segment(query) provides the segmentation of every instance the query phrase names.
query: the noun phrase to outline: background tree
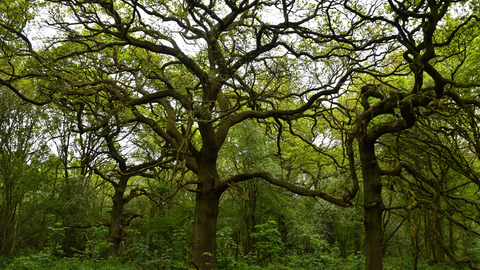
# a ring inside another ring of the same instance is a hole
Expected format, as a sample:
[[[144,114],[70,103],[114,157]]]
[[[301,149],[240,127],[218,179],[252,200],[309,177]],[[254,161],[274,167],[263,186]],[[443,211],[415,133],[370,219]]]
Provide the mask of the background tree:
[[[355,177],[356,160],[359,158],[360,176],[363,181],[363,199],[365,236],[367,240],[365,244],[366,269],[382,269],[382,259],[378,254],[383,254],[384,220],[384,212],[386,208],[382,194],[384,187],[382,179],[389,175],[398,175],[404,165],[400,157],[396,164],[382,163],[385,158],[382,144],[384,137],[412,129],[423,116],[434,122],[435,115],[443,113],[446,108],[439,109],[439,104],[455,101],[454,106],[461,110],[468,106],[475,106],[476,102],[468,96],[463,100],[461,94],[467,89],[474,89],[479,85],[467,82],[454,74],[463,66],[464,57],[460,57],[459,61],[451,60],[469,50],[467,44],[477,38],[477,34],[469,35],[466,43],[457,41],[459,32],[472,33],[471,29],[475,29],[477,24],[475,15],[455,16],[450,10],[454,3],[448,1],[431,1],[411,3],[405,1],[365,7],[358,6],[354,3],[345,2],[342,7],[349,12],[346,17],[354,18],[358,16],[366,25],[361,29],[375,31],[372,35],[365,33],[365,37],[370,40],[382,39],[382,44],[375,53],[363,56],[370,59],[365,61],[352,61],[344,64],[354,68],[357,74],[366,73],[368,77],[354,77],[350,82],[350,89],[342,93],[345,103],[338,103],[334,100],[319,101],[319,109],[312,107],[307,116],[321,118],[329,115],[330,126],[341,136],[350,164],[351,176]],[[318,147],[308,134],[297,132],[298,126],[293,122],[291,130],[302,137],[304,142],[326,156],[326,151]],[[324,45],[315,39],[320,33],[308,33],[314,44]],[[411,76],[411,82],[401,85],[396,83],[407,76]],[[416,207],[416,204],[403,207],[408,211],[406,216],[411,221],[408,210]],[[468,14],[468,6],[459,4],[455,7],[462,9]],[[437,224],[436,231],[440,230],[441,222],[438,218],[432,224]],[[440,144],[444,141],[437,138],[433,142]],[[352,95],[347,94],[353,89],[359,90]],[[398,139],[392,145],[400,145]],[[351,50],[356,50],[353,42]],[[438,248],[440,255],[443,246]],[[438,241],[442,242],[440,233]],[[445,73],[445,68],[451,72]],[[388,56],[382,57],[385,52]]]
[[[388,134],[408,131],[418,124],[424,123],[421,119],[428,114],[429,122],[436,120],[435,115],[444,113],[446,108],[440,109],[438,105],[457,100],[455,104],[460,110],[464,108],[459,94],[466,88],[476,87],[476,84],[466,84],[456,81],[457,78],[444,76],[443,69],[438,63],[455,56],[456,52],[445,50],[448,45],[458,49],[456,39],[459,31],[467,31],[476,24],[474,16],[457,18],[453,22],[449,19],[448,10],[452,3],[440,1],[439,3],[423,2],[413,5],[390,3],[389,9],[395,13],[395,19],[391,20],[382,16],[376,17],[372,15],[368,16],[373,22],[380,21],[388,24],[398,33],[397,38],[405,49],[401,63],[388,69],[386,74],[380,69],[372,70],[371,74],[376,81],[372,84],[366,82],[355,100],[361,105],[361,111],[349,110],[355,113],[352,134],[357,141],[364,188],[365,236],[369,240],[365,248],[367,269],[382,269],[381,260],[370,254],[379,254],[382,249],[381,240],[383,236],[382,215],[386,208],[382,195],[383,184],[381,175],[397,175],[405,164],[400,157],[396,167],[391,170],[381,170],[389,165],[380,163],[387,157],[382,157],[381,143]],[[401,76],[408,74],[413,78],[411,85],[397,86],[394,82],[397,74]],[[436,224],[434,231],[438,231],[438,241],[442,243],[441,219],[434,219],[431,224]],[[411,226],[415,225],[409,215],[409,210],[416,207],[415,199],[411,197],[412,205],[404,206]],[[439,206],[438,198],[442,192],[441,187],[433,198],[433,204]],[[457,62],[453,67],[449,67],[452,73],[463,65]],[[443,262],[442,256],[443,246],[438,248],[439,262]],[[442,20],[452,22],[447,28],[440,25]],[[441,144],[446,141],[434,138],[435,144]],[[436,179],[441,183],[445,175]],[[400,146],[396,136],[395,147]],[[406,167],[408,172],[414,174],[410,167]],[[406,21],[413,23],[407,26]],[[469,38],[476,38],[476,34]],[[360,17],[365,15],[357,13]],[[469,262],[466,257],[464,262]]]
[[[41,155],[48,155],[45,149],[45,139],[42,135],[42,124],[41,113],[34,107],[30,104],[26,103],[21,100],[10,91],[2,87],[0,90],[0,128],[2,131],[0,135],[0,182],[1,198],[0,202],[1,208],[1,232],[0,253],[4,255],[13,252],[18,244],[21,226],[25,222],[35,214],[36,209],[29,209],[29,204],[25,205],[24,201],[35,195],[37,188],[43,185],[43,182],[48,180],[40,174],[42,163],[48,160]]]

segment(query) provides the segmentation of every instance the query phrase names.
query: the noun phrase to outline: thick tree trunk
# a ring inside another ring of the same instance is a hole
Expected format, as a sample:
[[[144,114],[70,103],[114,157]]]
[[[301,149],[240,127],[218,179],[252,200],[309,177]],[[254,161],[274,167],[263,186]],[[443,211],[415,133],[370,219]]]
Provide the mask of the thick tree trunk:
[[[377,205],[373,206],[368,206],[364,207],[365,213],[365,246],[366,270],[379,270],[383,269],[383,257],[382,259],[383,251],[382,240],[383,236],[382,217],[383,209],[383,205]]]
[[[364,219],[365,241],[365,256],[366,260],[365,265],[365,270],[379,270],[383,269],[383,246],[382,242],[383,236],[383,228],[382,215],[385,208],[382,198],[382,188],[380,176],[380,168],[377,162],[374,150],[374,144],[370,142],[366,142],[364,138],[358,139],[359,149],[364,185]]]
[[[217,221],[219,210],[219,201],[224,188],[220,187],[220,178],[218,174],[217,167],[218,148],[215,147],[213,142],[209,143],[205,142],[206,147],[202,150],[201,158],[197,159],[198,165],[198,192],[196,196],[196,201],[194,217],[194,227],[192,243],[192,251],[193,255],[192,262],[196,269],[205,270],[216,269],[216,239]]]
[[[217,221],[219,206],[220,194],[212,190],[211,192],[203,191],[197,195],[194,219],[193,246],[193,262],[196,267],[201,270],[216,269],[216,237]]]
[[[120,246],[122,239],[122,216],[124,205],[126,204],[126,200],[124,198],[124,194],[127,182],[128,182],[128,177],[122,177],[120,181],[119,180],[119,185],[115,187],[115,192],[112,198],[113,204],[111,212],[111,216],[108,234],[108,239],[111,245],[106,252],[106,257],[114,257],[118,254]]]
[[[111,245],[107,250],[106,257],[113,257],[117,255],[119,250],[120,244],[122,240],[122,215],[124,203],[123,202],[123,196],[119,197],[118,192],[115,192],[113,202],[113,206],[111,212],[111,217],[108,234],[108,238]],[[115,199],[115,196],[120,198]]]

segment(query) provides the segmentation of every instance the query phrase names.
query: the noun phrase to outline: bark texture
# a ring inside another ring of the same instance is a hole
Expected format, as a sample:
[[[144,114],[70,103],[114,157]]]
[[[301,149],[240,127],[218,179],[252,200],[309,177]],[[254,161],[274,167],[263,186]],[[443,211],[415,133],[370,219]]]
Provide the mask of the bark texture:
[[[125,188],[128,182],[129,176],[122,176],[117,186],[115,186],[115,192],[112,198],[113,206],[112,205],[110,224],[109,223],[108,239],[111,244],[108,248],[106,252],[106,257],[114,257],[118,254],[122,240],[122,215],[124,207],[127,201],[124,197]]]
[[[196,196],[196,202],[194,220],[193,247],[193,262],[196,267],[201,270],[210,269],[216,269],[216,236],[217,220],[219,208],[219,202],[220,196],[214,190],[209,192],[202,192]]]
[[[364,137],[360,137],[358,140],[361,164],[364,183],[364,219],[365,241],[365,256],[366,260],[365,265],[365,270],[379,270],[383,269],[383,245],[382,241],[383,237],[383,227],[382,216],[385,206],[382,197],[382,188],[380,176],[380,168],[377,162],[374,150],[374,143],[367,141]]]

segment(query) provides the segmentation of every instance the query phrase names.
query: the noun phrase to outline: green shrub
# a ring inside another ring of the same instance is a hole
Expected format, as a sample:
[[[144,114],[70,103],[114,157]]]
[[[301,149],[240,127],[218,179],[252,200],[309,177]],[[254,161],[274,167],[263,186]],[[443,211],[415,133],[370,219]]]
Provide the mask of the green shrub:
[[[265,256],[269,256],[269,255],[278,253],[282,249],[283,245],[281,239],[281,235],[277,228],[277,222],[271,220],[266,223],[254,226],[258,232],[250,234],[251,236],[257,238],[258,240],[254,247],[260,250]]]

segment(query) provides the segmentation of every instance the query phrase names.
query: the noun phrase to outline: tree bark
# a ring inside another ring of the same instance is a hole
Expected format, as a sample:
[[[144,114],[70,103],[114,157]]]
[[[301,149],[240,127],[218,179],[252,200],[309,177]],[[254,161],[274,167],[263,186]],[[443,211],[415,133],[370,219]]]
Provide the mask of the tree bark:
[[[198,194],[197,193],[194,220],[193,245],[193,262],[196,267],[201,270],[216,269],[216,237],[217,221],[219,208],[220,194],[219,194],[213,190],[209,191],[203,191]]]
[[[108,239],[111,244],[108,248],[106,252],[106,257],[114,257],[118,254],[120,246],[122,239],[122,215],[124,206],[127,202],[124,196],[125,189],[128,182],[129,176],[121,176],[119,183],[115,188],[115,192],[112,198],[113,206],[112,206],[110,223],[109,228],[108,235]]]
[[[379,270],[383,269],[383,246],[382,242],[383,236],[383,227],[382,216],[385,206],[382,197],[382,188],[380,176],[380,168],[377,162],[374,149],[374,143],[366,140],[364,136],[360,136],[358,139],[360,158],[364,184],[364,219],[365,241],[365,270]]]
[[[196,269],[205,270],[216,269],[216,232],[220,198],[222,194],[226,189],[225,185],[221,185],[220,177],[218,173],[217,164],[218,154],[221,144],[217,139],[214,127],[210,122],[204,123],[198,123],[203,145],[199,152],[194,152],[195,159],[198,166],[198,179],[196,200],[194,218],[194,227],[192,243],[192,263]],[[206,120],[211,120],[211,111],[205,106],[200,108]],[[210,99],[214,100],[215,96]]]

